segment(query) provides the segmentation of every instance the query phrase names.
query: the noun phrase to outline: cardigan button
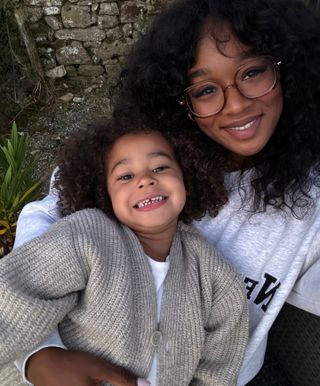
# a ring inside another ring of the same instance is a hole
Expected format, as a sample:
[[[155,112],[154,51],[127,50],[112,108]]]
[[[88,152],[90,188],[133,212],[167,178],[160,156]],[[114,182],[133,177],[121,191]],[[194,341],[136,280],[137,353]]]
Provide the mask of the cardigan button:
[[[162,341],[162,334],[158,329],[156,332],[155,330],[153,334],[152,335],[151,340],[151,344],[156,347],[160,345]]]

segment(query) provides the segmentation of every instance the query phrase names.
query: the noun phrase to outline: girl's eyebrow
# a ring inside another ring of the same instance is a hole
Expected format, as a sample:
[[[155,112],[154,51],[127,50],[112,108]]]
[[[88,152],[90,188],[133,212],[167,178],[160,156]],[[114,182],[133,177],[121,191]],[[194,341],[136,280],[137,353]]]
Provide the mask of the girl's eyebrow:
[[[153,158],[162,156],[167,158],[171,160],[175,160],[174,159],[170,154],[163,151],[155,151],[157,152],[152,152],[147,155],[149,158]]]
[[[163,151],[154,151],[156,152],[151,152],[147,154],[147,158],[165,157],[172,161],[175,159],[170,155],[170,154]],[[123,165],[124,165],[130,162],[130,158],[123,158],[115,163],[111,169],[110,171],[110,175],[118,166]]]
[[[129,158],[124,158],[124,159],[117,161],[113,166],[110,171],[110,174],[112,174],[115,169],[119,166],[125,164],[129,161]]]

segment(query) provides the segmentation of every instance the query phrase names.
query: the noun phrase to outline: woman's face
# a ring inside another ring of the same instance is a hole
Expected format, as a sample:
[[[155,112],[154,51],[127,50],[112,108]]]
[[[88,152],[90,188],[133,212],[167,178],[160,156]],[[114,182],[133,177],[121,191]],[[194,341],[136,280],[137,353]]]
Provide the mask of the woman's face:
[[[205,118],[194,118],[200,129],[209,137],[231,152],[236,167],[241,167],[244,159],[258,153],[267,144],[275,129],[282,111],[283,101],[280,83],[278,82],[276,86],[264,96],[253,99],[249,99],[240,94],[236,87],[229,87],[224,91],[225,97],[225,103],[223,109],[215,115]],[[223,32],[228,38],[227,42],[220,45],[220,52],[208,29],[204,29],[197,46],[194,65],[188,72],[191,85],[207,80],[212,80],[218,83],[224,88],[234,84],[234,79],[238,69],[250,59],[246,53],[249,49],[240,43],[227,29]]]

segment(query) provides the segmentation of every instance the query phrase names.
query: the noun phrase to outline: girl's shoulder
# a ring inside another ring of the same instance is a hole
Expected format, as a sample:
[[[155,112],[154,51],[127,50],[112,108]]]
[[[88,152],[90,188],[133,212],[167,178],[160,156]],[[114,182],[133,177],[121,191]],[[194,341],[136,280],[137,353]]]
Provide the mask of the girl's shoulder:
[[[67,230],[73,234],[78,236],[81,238],[96,238],[97,235],[104,235],[109,234],[113,235],[122,233],[121,227],[119,223],[113,219],[107,216],[102,210],[95,208],[87,208],[89,209],[84,209],[71,214],[64,217],[51,226],[51,229],[57,227],[60,231]]]
[[[181,243],[188,256],[185,256],[189,259],[196,261],[198,265],[201,269],[203,268],[214,275],[218,272],[224,272],[234,276],[235,272],[231,265],[227,261],[218,251],[214,246],[207,241],[205,239],[193,225],[187,225],[179,222],[178,227],[178,232],[180,236]]]
[[[180,237],[181,243],[185,249],[192,252],[196,257],[203,253],[217,256],[219,255],[215,248],[207,242],[201,234],[194,225],[190,224],[188,225],[182,222],[179,222],[177,228],[177,233]]]
[[[106,215],[101,209],[95,208],[88,208],[86,209],[82,209],[64,217],[57,222],[61,224],[66,223],[71,225],[78,224],[86,224],[90,225],[95,224],[97,225],[102,224],[113,227],[119,226],[117,222]]]
[[[204,249],[209,251],[218,256],[218,253],[214,247],[207,242],[198,230],[192,223],[188,225],[182,222],[178,222],[177,232],[181,240],[181,242],[185,248],[190,249],[199,254]]]
[[[214,246],[208,243],[194,226],[179,223],[178,228],[178,232],[180,235],[181,243],[185,252],[185,258],[189,261],[189,265],[192,266],[192,270],[197,269],[198,271],[198,279],[201,283],[201,288],[210,288],[210,292],[212,295],[212,302],[218,302],[230,293],[232,292],[237,293],[236,297],[245,303],[242,280],[240,276],[231,265],[217,250]]]

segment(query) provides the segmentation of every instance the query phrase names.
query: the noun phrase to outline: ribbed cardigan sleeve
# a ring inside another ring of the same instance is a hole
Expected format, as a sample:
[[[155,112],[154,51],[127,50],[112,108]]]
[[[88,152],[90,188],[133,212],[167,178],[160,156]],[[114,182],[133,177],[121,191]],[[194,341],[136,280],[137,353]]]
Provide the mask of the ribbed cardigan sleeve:
[[[231,386],[236,385],[238,376],[243,360],[248,340],[249,329],[248,312],[247,302],[242,282],[239,276],[233,269],[221,256],[209,246],[202,244],[201,252],[206,254],[208,261],[212,263],[207,266],[208,271],[215,272],[212,277],[212,302],[210,312],[204,326],[206,333],[204,344],[202,351],[201,357],[190,386]]]
[[[60,321],[77,305],[78,294],[86,285],[88,267],[82,257],[82,252],[76,249],[73,242],[72,228],[65,218],[57,224],[52,226],[47,233],[18,248],[0,260],[0,365],[16,359],[24,351],[30,351],[55,329]]]

